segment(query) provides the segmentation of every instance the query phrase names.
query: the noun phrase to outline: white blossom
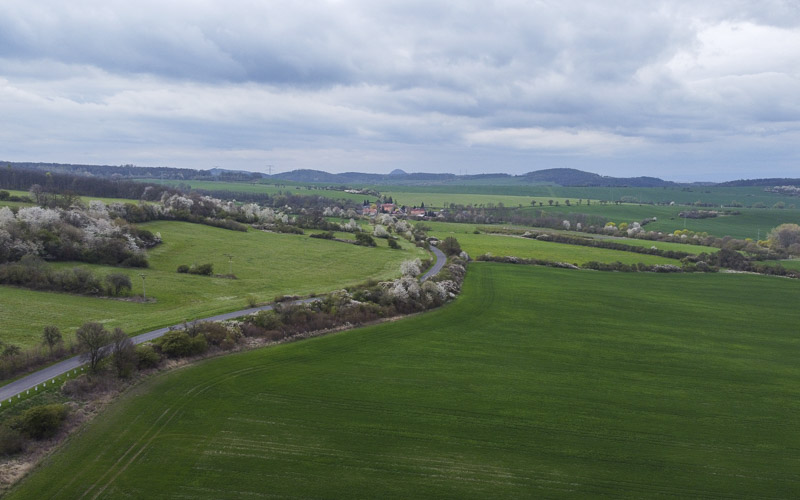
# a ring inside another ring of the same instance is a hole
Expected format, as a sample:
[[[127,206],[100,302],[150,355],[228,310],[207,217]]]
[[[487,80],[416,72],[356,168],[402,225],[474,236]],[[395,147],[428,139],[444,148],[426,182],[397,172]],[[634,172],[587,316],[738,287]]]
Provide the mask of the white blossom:
[[[61,219],[59,211],[40,207],[27,207],[23,208],[20,208],[17,214],[17,220],[26,223],[34,230],[38,230],[42,228],[48,228],[53,226],[61,221]]]
[[[416,259],[412,261],[411,260],[402,262],[400,269],[403,276],[418,276],[421,272],[422,263],[421,263],[420,259]]]
[[[93,200],[89,202],[88,210],[91,216],[100,218],[104,218],[108,217],[108,211],[106,205],[103,201],[99,200]]]
[[[15,216],[12,210],[8,206],[0,207],[0,228],[7,228],[17,221],[16,220]]]
[[[389,236],[389,234],[384,226],[380,225],[376,225],[373,231],[373,236],[381,238],[385,238]]]
[[[393,282],[393,286],[388,291],[390,296],[403,302],[410,300],[415,300],[419,298],[420,294],[420,286],[416,279],[409,277],[403,277]]]

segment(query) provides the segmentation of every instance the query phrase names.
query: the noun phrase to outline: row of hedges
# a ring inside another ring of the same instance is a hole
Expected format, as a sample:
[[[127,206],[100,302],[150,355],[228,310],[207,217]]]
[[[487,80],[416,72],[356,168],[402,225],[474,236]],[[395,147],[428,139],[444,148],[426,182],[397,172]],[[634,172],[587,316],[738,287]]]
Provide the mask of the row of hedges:
[[[660,256],[678,260],[695,254],[689,252],[659,249],[649,247],[635,246],[608,240],[602,240],[589,237],[575,236],[555,233],[519,230],[504,228],[481,227],[480,230],[487,233],[510,234],[521,236],[527,238],[559,243],[607,249],[643,254]]]
[[[684,272],[688,268],[668,264],[664,265],[648,265],[643,263],[633,264],[625,264],[620,262],[606,263],[602,263],[594,261],[586,262],[579,266],[573,264],[537,259],[520,258],[512,256],[494,256],[487,254],[476,257],[477,261],[497,262],[514,264],[535,265],[550,267],[573,269],[589,269],[603,271],[632,272],[656,272],[665,273]]]
[[[18,286],[35,290],[52,291],[87,295],[116,296],[127,296],[132,288],[131,280],[127,275],[120,273],[111,273],[102,278],[98,276],[88,269],[79,267],[68,269],[56,270],[37,257],[28,255],[18,262],[0,265],[0,284]]]

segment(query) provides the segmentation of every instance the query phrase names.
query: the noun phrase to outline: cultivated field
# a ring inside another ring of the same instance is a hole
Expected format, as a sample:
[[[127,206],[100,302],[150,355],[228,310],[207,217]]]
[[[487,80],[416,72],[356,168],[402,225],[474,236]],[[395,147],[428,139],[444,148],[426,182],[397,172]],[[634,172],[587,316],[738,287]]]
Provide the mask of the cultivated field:
[[[620,262],[624,264],[632,264],[643,263],[649,265],[665,264],[680,265],[680,261],[663,257],[629,252],[624,251],[590,247],[543,241],[520,237],[484,233],[480,234],[454,234],[463,249],[473,258],[488,252],[494,256],[513,256],[523,258],[532,258],[579,265],[592,261],[607,263]],[[433,231],[432,235],[442,238],[449,237],[449,233],[440,233]],[[685,251],[693,251],[692,247],[686,246]]]
[[[696,254],[705,252],[710,254],[719,250],[715,247],[669,242],[652,241],[640,239],[606,236],[608,235],[575,232],[575,231],[556,230],[548,228],[538,228],[539,230],[550,233],[562,234],[570,236],[579,236],[611,241],[621,244],[649,248],[654,246],[658,249],[685,252]],[[538,229],[529,227],[501,224],[495,225],[456,223],[425,221],[424,224],[432,228],[432,233],[441,238],[452,236],[458,239],[469,239],[463,235],[473,235],[477,231],[491,234],[491,229],[500,232],[506,228],[525,231]]]
[[[727,205],[736,201],[747,207],[760,202],[769,207],[780,201],[787,205],[796,204],[800,207],[800,200],[795,197],[766,192],[763,187],[677,187],[655,188],[615,187],[567,187],[547,185],[486,185],[484,180],[471,185],[397,186],[371,186],[380,192],[395,193],[411,196],[418,195],[420,200],[431,194],[435,199],[441,195],[463,195],[460,202],[471,203],[469,195],[489,195],[495,204],[503,200],[503,196],[528,199],[528,205],[531,199],[547,203],[548,199],[558,200],[562,205],[565,199],[570,199],[573,203],[580,199],[616,201],[620,200],[638,203],[667,203],[685,204],[699,202],[716,205]]]
[[[797,336],[796,281],[748,275],[659,275],[647,273],[604,273],[482,263],[472,265],[461,298],[440,310],[400,321],[216,359],[151,378],[131,392],[50,458],[12,493],[9,498],[88,498],[133,497],[241,498],[250,496],[351,498],[670,497],[797,497],[800,493],[800,437],[795,424],[800,413],[800,341]]]
[[[278,294],[305,295],[314,292],[323,292],[362,282],[370,278],[388,278],[399,274],[399,265],[403,260],[428,257],[427,253],[402,240],[403,250],[390,250],[382,239],[378,248],[369,248],[312,238],[307,235],[274,234],[251,230],[246,233],[181,222],[159,221],[139,225],[162,236],[163,243],[149,251],[150,269],[130,269],[73,263],[59,263],[55,266],[84,266],[104,275],[113,272],[125,273],[131,277],[134,294],[142,294],[142,280],[138,274],[145,274],[146,295],[157,302],[147,303],[35,291],[0,285],[0,320],[4,340],[25,347],[39,343],[43,327],[49,324],[57,325],[69,337],[84,321],[100,321],[109,328],[121,327],[130,335],[181,322],[247,307],[248,298],[252,296],[259,302],[269,302]],[[233,255],[232,270],[237,280],[176,273],[178,265],[213,263],[215,274],[228,274],[229,264],[226,253]]]
[[[657,217],[657,221],[647,224],[646,229],[652,231],[672,232],[679,229],[686,229],[697,232],[707,232],[712,235],[722,237],[727,235],[736,238],[765,238],[769,230],[783,223],[797,223],[800,219],[800,209],[730,209],[740,211],[740,215],[730,215],[704,219],[685,219],[678,216],[680,212],[693,209],[692,207],[680,206],[658,206],[631,204],[612,205],[566,206],[562,203],[559,207],[540,207],[523,209],[529,212],[543,210],[547,213],[563,214],[568,213],[578,213],[602,216],[618,224],[624,222],[639,222],[647,218]],[[696,207],[697,210],[713,210],[710,208]]]

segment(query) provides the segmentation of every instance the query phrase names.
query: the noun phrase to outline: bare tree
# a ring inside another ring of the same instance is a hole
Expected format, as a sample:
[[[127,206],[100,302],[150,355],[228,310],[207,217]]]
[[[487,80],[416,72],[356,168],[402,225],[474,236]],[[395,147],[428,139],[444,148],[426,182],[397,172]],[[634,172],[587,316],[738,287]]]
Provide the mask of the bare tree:
[[[130,291],[132,288],[132,283],[130,277],[121,273],[112,273],[106,276],[105,280],[112,295],[117,296],[124,290]]]
[[[136,356],[134,344],[128,335],[121,328],[115,328],[111,335],[112,345],[112,361],[117,372],[117,376],[121,378],[127,377],[131,374],[136,363]]]
[[[49,325],[44,327],[42,338],[43,344],[47,345],[49,348],[51,356],[53,355],[53,351],[55,346],[63,342],[62,334],[57,326]]]
[[[82,357],[89,362],[91,371],[96,373],[99,363],[105,355],[103,347],[108,343],[110,338],[109,333],[100,323],[94,322],[86,322],[76,332],[76,337],[83,353]]]

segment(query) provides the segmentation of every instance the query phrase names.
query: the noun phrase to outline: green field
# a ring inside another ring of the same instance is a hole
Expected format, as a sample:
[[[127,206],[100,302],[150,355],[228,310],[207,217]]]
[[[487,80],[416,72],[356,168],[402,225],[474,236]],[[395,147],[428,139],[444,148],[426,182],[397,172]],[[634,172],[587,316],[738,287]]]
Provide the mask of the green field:
[[[471,265],[461,298],[442,309],[405,320],[211,360],[151,378],[127,394],[85,430],[75,436],[7,497],[12,498],[244,498],[249,496],[351,498],[417,498],[620,497],[796,498],[800,493],[800,434],[795,427],[800,415],[800,339],[796,334],[798,281],[738,274],[661,275],[646,273],[605,273],[483,263]]]
[[[664,264],[681,265],[678,260],[658,256],[606,249],[543,241],[519,237],[483,233],[481,234],[453,234],[460,243],[462,250],[466,251],[472,258],[487,253],[497,256],[513,256],[521,258],[532,258],[579,265],[592,261],[607,263],[620,262],[626,264],[644,263],[649,265]],[[442,239],[451,234],[444,232],[434,232],[429,233]]]
[[[453,204],[479,206],[503,204],[507,207],[529,206],[533,200],[542,201],[546,203],[546,199],[527,196],[521,196],[497,194],[445,193],[438,192],[426,193],[407,192],[402,188],[394,187],[380,192],[387,196],[391,196],[395,203],[410,206],[420,206],[423,202],[426,207],[434,207],[439,208]]]
[[[69,336],[85,321],[100,321],[108,327],[121,327],[130,335],[181,322],[247,307],[247,298],[252,295],[260,302],[269,302],[278,294],[305,294],[328,291],[361,282],[369,278],[389,278],[399,274],[399,265],[404,260],[429,256],[425,252],[404,241],[402,251],[389,249],[381,239],[377,248],[367,248],[297,235],[277,234],[251,230],[246,233],[181,222],[159,221],[139,225],[162,236],[163,243],[149,251],[150,269],[129,269],[60,262],[57,266],[87,266],[102,275],[120,271],[131,276],[134,294],[142,294],[141,272],[146,274],[145,283],[148,298],[156,298],[156,303],[144,303],[28,290],[0,285],[0,321],[4,340],[25,347],[37,344],[44,325],[55,324]],[[213,263],[216,274],[227,274],[230,267],[226,253],[233,254],[232,270],[236,280],[176,273],[178,265]]]
[[[434,195],[434,200],[443,195],[473,195],[490,196],[495,204],[505,196],[528,199],[528,204],[532,198],[547,203],[548,199],[558,200],[563,206],[565,200],[569,198],[573,204],[579,199],[604,200],[612,201],[627,200],[637,203],[667,203],[686,204],[700,202],[717,205],[727,205],[737,201],[746,207],[758,203],[771,207],[776,203],[781,201],[788,205],[795,204],[800,206],[800,198],[765,192],[763,187],[677,187],[655,188],[613,187],[567,187],[548,185],[486,185],[477,182],[473,184],[420,186],[369,186],[383,193],[405,193],[409,195],[419,195],[422,200],[423,196]],[[464,197],[465,202],[470,198]]]
[[[686,252],[694,254],[707,253],[713,253],[718,251],[718,248],[699,245],[693,245],[682,243],[653,241],[641,239],[618,237],[610,237],[598,235],[589,235],[596,239],[610,241],[631,246],[645,247],[648,248],[654,247],[660,250],[668,250],[680,252]]]
[[[300,185],[289,183],[280,185],[248,182],[235,182],[188,180],[184,181],[145,179],[136,179],[142,182],[161,184],[174,187],[181,185],[188,185],[192,189],[211,191],[227,191],[235,193],[262,193],[272,195],[283,193],[304,196],[320,196],[337,200],[341,199],[360,202],[366,199],[372,199],[372,196],[358,195],[336,190],[317,189],[312,184],[306,185]]]
[[[572,236],[583,236],[596,239],[607,240],[626,245],[650,248],[654,246],[658,249],[692,253],[697,254],[705,252],[710,253],[717,252],[718,248],[680,243],[652,241],[632,238],[625,238],[563,230],[556,230],[548,228],[540,228],[540,230],[550,233],[562,234]],[[498,225],[492,226],[483,224],[436,222],[426,220],[424,224],[432,228],[432,233],[441,238],[452,236],[460,240],[463,235],[474,235],[475,230],[481,230],[481,228],[496,228],[500,230],[507,228],[522,230],[530,230],[534,228],[522,226],[506,225]],[[465,237],[470,240],[471,236]]]
[[[784,259],[786,260],[764,261],[765,264],[777,265],[779,264],[783,267],[787,269],[800,270],[800,259]]]
[[[667,232],[685,228],[697,232],[704,232],[721,237],[728,235],[738,239],[763,237],[778,224],[800,222],[800,209],[793,208],[779,209],[768,208],[760,209],[737,208],[742,214],[708,219],[684,219],[677,216],[689,207],[630,203],[601,205],[597,200],[617,200],[624,197],[649,202],[660,203],[674,201],[679,204],[700,201],[722,205],[737,201],[747,206],[760,202],[771,208],[777,202],[784,202],[787,207],[800,204],[797,198],[764,192],[760,187],[726,188],[619,188],[534,186],[372,186],[401,205],[439,207],[452,204],[483,206],[502,203],[506,206],[515,208],[521,205],[525,211],[532,212],[531,201],[542,202],[543,206],[534,208],[551,213],[579,213],[601,216],[616,223],[627,222],[639,222],[646,218],[657,217],[657,221],[648,225],[647,230]],[[301,195],[316,195],[359,202],[373,197],[321,189],[309,189],[310,185],[288,185],[283,188],[270,184],[242,183],[207,181],[185,181],[195,189],[269,193],[288,192]],[[549,206],[548,200],[558,201],[559,206]],[[166,184],[177,185],[177,181],[162,181]],[[575,205],[579,199],[585,200],[581,205]],[[593,200],[591,205],[586,205],[587,198]],[[571,206],[566,206],[566,200],[570,200]]]
[[[800,223],[800,209],[737,209],[741,214],[704,219],[684,219],[677,215],[690,207],[641,205],[635,204],[607,205],[593,204],[568,207],[562,204],[558,207],[525,208],[529,212],[543,210],[548,213],[581,213],[602,216],[618,224],[624,222],[639,222],[646,218],[656,217],[657,221],[648,224],[645,230],[652,231],[672,232],[684,228],[697,232],[707,232],[712,235],[722,237],[727,235],[736,238],[764,238],[771,229],[783,223]]]

